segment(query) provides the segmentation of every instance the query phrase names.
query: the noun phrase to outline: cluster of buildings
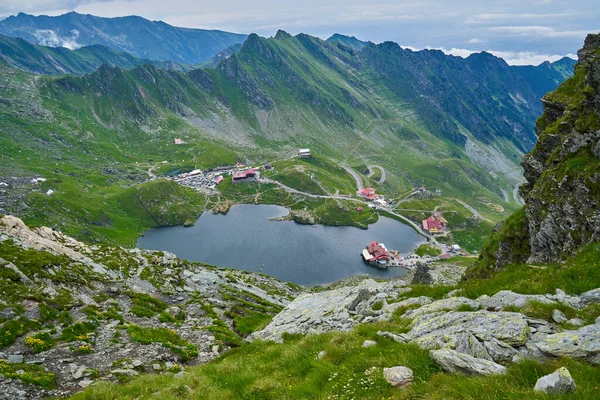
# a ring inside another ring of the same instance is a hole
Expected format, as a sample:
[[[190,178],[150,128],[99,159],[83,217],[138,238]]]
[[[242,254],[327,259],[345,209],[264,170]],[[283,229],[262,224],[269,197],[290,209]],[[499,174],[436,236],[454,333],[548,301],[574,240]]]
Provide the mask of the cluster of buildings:
[[[428,218],[422,221],[422,226],[425,231],[431,234],[439,234],[443,233],[445,228],[447,229],[448,221],[440,215],[433,215]]]

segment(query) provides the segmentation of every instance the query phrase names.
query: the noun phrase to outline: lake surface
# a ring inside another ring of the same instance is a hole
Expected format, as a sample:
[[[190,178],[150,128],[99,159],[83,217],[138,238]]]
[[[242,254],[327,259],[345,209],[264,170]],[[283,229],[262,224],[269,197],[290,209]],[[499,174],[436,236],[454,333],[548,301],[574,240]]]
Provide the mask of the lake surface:
[[[169,251],[184,259],[202,262],[218,266],[268,274],[281,280],[303,285],[329,284],[349,276],[368,274],[373,277],[387,278],[403,276],[408,271],[398,267],[381,270],[363,263],[360,253],[369,242],[375,240],[384,243],[388,249],[393,249],[405,253],[411,252],[415,246],[424,241],[412,228],[395,220],[382,217],[367,230],[351,227],[342,227],[301,225],[292,221],[273,221],[268,219],[288,215],[288,209],[271,205],[236,205],[231,208],[227,215],[213,214],[207,211],[198,219],[193,227],[180,226],[151,229],[138,239],[137,247],[147,249]]]

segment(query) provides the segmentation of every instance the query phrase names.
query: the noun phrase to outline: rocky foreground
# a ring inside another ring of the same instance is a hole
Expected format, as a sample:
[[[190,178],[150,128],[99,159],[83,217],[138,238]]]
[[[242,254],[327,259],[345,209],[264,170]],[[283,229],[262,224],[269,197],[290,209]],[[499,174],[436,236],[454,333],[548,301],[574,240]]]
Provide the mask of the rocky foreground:
[[[552,321],[530,318],[519,312],[503,310],[516,310],[530,303],[572,307],[580,309],[593,304],[600,304],[600,289],[591,290],[578,296],[571,296],[558,289],[555,294],[537,295],[525,295],[507,291],[501,291],[492,296],[485,295],[473,300],[452,292],[445,299],[435,300],[428,297],[409,297],[402,301],[392,302],[401,294],[410,295],[411,288],[399,281],[379,283],[369,279],[354,287],[342,288],[321,293],[302,294],[287,306],[262,330],[252,334],[250,338],[280,341],[283,334],[312,334],[348,330],[360,323],[386,320],[399,311],[402,318],[409,319],[408,331],[404,333],[379,332],[379,336],[385,336],[399,342],[414,342],[424,349],[449,349],[491,363],[492,371],[503,371],[501,364],[520,361],[523,357],[543,360],[553,357],[568,357],[585,360],[594,364],[600,364],[600,317],[591,324],[583,326],[586,322],[575,317],[569,321],[559,309],[555,310]],[[563,329],[564,325],[576,329]]]
[[[185,366],[208,362],[233,346],[238,346],[247,334],[267,321],[301,292],[301,288],[261,275],[212,267],[180,260],[168,253],[107,247],[90,247],[48,228],[29,229],[19,218],[5,216],[0,218],[0,387],[0,399],[41,398],[66,395],[82,389],[100,379],[117,381],[143,373],[183,373]]]
[[[378,336],[404,343],[414,343],[430,352],[431,358],[446,372],[476,375],[503,374],[508,364],[528,358],[544,361],[557,357],[569,357],[600,365],[600,319],[567,318],[561,309],[586,310],[600,304],[600,288],[574,296],[557,289],[554,294],[528,295],[505,291],[472,299],[455,289],[440,300],[414,294],[406,280],[379,282],[369,279],[350,279],[324,291],[303,289],[262,275],[216,268],[180,260],[168,253],[105,247],[90,247],[47,228],[28,229],[17,217],[0,217],[0,381],[3,388],[0,399],[63,397],[102,380],[121,382],[139,374],[185,374],[186,366],[205,363],[244,341],[261,340],[281,341],[285,334],[316,334],[334,331],[349,331],[360,324],[394,320],[398,322],[397,328],[378,332]],[[432,283],[456,283],[464,266],[420,266],[407,280]],[[567,372],[560,370],[539,382],[539,391],[572,390],[575,386]],[[384,376],[392,385],[402,387],[410,383],[413,376],[409,366],[398,366],[384,370]],[[523,310],[532,303],[555,309],[550,320],[531,318]],[[362,346],[375,346],[378,342],[367,340]]]

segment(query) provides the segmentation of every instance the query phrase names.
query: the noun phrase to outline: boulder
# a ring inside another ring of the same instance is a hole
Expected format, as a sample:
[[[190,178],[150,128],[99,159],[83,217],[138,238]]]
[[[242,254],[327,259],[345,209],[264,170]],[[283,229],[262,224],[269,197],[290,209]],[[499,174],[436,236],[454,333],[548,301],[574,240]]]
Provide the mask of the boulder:
[[[404,366],[397,366],[389,368],[383,368],[383,375],[386,381],[395,387],[403,388],[409,385],[413,381],[414,377],[413,371],[409,368]]]
[[[567,321],[568,320],[565,314],[561,311],[557,309],[555,309],[554,311],[553,309],[552,319],[557,323],[563,323]]]
[[[450,312],[424,316],[417,318],[413,321],[411,331],[406,334],[420,344],[424,344],[437,342],[439,338],[454,336],[460,333],[467,333],[472,335],[480,341],[489,341],[493,338],[510,345],[524,345],[527,339],[528,326],[526,321],[526,317],[519,313],[505,312],[488,312],[484,310],[474,312]],[[431,347],[421,346],[425,348]]]
[[[468,375],[483,375],[502,374],[506,373],[506,368],[492,361],[485,360],[481,359],[449,349],[444,349],[440,350],[430,350],[430,356],[444,371],[452,373],[462,373]]]
[[[565,331],[545,336],[544,338],[535,344],[543,353],[558,357],[566,357],[578,359],[588,359],[588,361],[595,363],[600,363],[597,356],[600,352],[600,324],[592,324],[581,328],[577,330]]]
[[[600,304],[600,288],[598,288],[582,293],[579,297],[584,305],[595,304]]]
[[[419,308],[412,310],[407,311],[404,315],[406,317],[413,318],[421,316],[425,314],[429,314],[441,311],[445,311],[454,310],[462,306],[467,306],[475,310],[479,308],[479,304],[472,300],[464,297],[455,297],[453,298],[443,299],[435,301],[429,304],[424,305]]]
[[[389,286],[384,283],[378,283],[371,279],[366,279],[356,286],[340,288],[323,292],[300,295],[290,303],[278,314],[273,319],[263,330],[254,333],[248,338],[251,340],[259,338],[266,340],[281,341],[282,333],[299,334],[315,334],[333,331],[347,331],[353,328],[358,322],[357,309],[366,309],[366,307],[357,307],[361,302],[368,302],[375,295]]]
[[[502,290],[490,297],[487,296],[478,298],[477,300],[481,305],[487,309],[502,309],[508,306],[515,307],[523,307],[527,302],[535,301],[547,304],[557,303],[544,295],[526,295],[520,294],[507,290]]]
[[[569,392],[575,391],[576,385],[569,372],[565,367],[561,367],[551,374],[539,378],[534,388],[534,391],[549,394],[563,394]]]
[[[378,343],[372,340],[365,340],[362,344],[361,348],[362,347],[364,348],[376,346],[377,344]]]

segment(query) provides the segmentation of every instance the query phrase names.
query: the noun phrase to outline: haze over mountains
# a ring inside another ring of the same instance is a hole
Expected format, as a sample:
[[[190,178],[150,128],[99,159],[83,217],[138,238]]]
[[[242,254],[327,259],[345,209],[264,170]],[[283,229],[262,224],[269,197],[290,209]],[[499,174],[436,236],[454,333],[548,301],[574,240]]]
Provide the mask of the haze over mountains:
[[[197,64],[207,61],[220,51],[244,41],[247,35],[211,30],[191,29],[174,27],[160,21],[149,21],[141,17],[131,16],[116,18],[105,18],[71,12],[60,16],[34,16],[22,13],[0,21],[0,33],[10,36],[20,37],[30,42],[42,45],[74,49],[91,45],[102,45],[126,52],[140,58],[156,60],[170,60],[178,63]]]

